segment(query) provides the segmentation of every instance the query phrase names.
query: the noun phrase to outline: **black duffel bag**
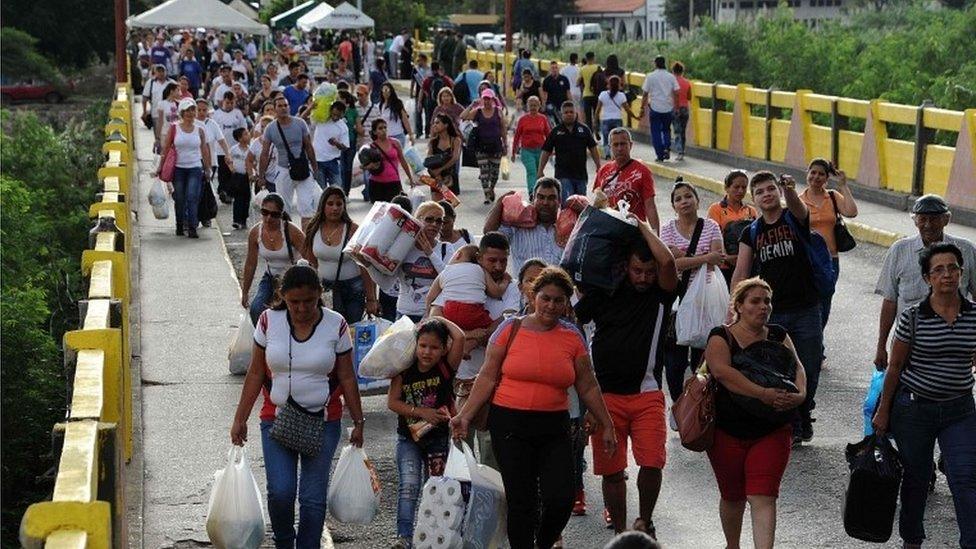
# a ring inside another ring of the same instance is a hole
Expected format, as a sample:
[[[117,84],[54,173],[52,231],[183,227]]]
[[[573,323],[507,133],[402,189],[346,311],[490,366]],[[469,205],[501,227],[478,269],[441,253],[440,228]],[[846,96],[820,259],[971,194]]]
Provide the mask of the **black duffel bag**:
[[[585,288],[591,287],[613,292],[626,277],[628,254],[633,243],[641,237],[639,229],[635,226],[589,205],[582,212],[564,249],[560,264],[570,275],[575,283]]]
[[[798,393],[799,391],[794,382],[796,373],[796,362],[793,352],[785,345],[776,341],[762,340],[751,344],[732,356],[732,365],[749,380],[762,387],[784,390],[791,393]],[[790,422],[795,414],[795,410],[778,411],[758,399],[729,391],[734,404],[756,417],[774,423],[784,424]]]
[[[851,474],[843,507],[843,518],[845,530],[849,536],[864,541],[880,543],[887,542],[891,537],[903,468],[898,454],[887,435],[876,434],[865,437],[861,442],[847,445],[845,454],[851,470]]]

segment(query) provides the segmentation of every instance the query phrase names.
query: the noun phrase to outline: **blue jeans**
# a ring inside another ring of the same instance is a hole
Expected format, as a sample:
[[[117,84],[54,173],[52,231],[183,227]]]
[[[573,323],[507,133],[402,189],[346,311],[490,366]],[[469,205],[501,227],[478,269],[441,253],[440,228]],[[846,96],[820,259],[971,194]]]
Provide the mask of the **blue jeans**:
[[[259,282],[256,293],[250,303],[249,312],[251,319],[253,325],[257,325],[258,318],[262,312],[270,306],[274,293],[274,285],[273,278],[269,273],[265,272]]]
[[[576,195],[587,195],[587,179],[559,178],[561,189],[561,203],[565,204],[569,196]]]
[[[806,399],[799,409],[801,422],[808,422],[815,407],[815,397],[820,375],[823,353],[823,333],[820,312],[820,303],[804,309],[777,312],[774,310],[769,319],[769,324],[777,324],[785,328],[793,343],[806,375]]]
[[[652,110],[650,112],[650,122],[651,138],[652,144],[655,150],[656,158],[660,162],[671,149],[671,125],[673,116],[672,112],[663,113]]]
[[[330,186],[342,187],[342,167],[341,158],[337,158],[329,161],[317,161],[318,170],[317,175],[317,182],[323,190]]]
[[[920,398],[901,386],[895,394],[890,417],[890,430],[897,443],[904,471],[901,489],[901,507],[899,519],[899,534],[906,543],[919,544],[925,539],[923,519],[933,465],[934,442],[938,440],[955,508],[956,518],[960,532],[960,546],[964,548],[976,548],[976,456],[976,408],[972,394],[941,402]]]
[[[268,508],[276,548],[319,549],[326,516],[327,494],[332,460],[340,438],[340,419],[327,422],[320,452],[316,456],[309,458],[282,446],[269,435],[273,422],[261,421],[261,432],[267,482]],[[297,537],[294,525],[296,491],[299,503],[299,517]],[[301,460],[301,474],[299,479],[298,469]]]
[[[822,326],[825,328],[829,319],[832,305],[832,300],[834,293],[826,297],[822,297],[820,306],[821,310],[821,318]],[[837,277],[839,278],[839,257],[833,257],[832,259],[833,269]]]
[[[602,135],[604,155],[604,159],[609,159],[611,155],[609,137],[610,131],[616,128],[624,126],[621,119],[605,119],[600,122],[600,130]]]
[[[177,227],[184,226],[189,229],[196,229],[199,223],[198,212],[198,205],[202,189],[203,171],[201,167],[191,168],[185,168],[175,167],[173,181],[173,194],[175,205],[175,215]]]
[[[677,114],[674,118],[673,124],[674,126],[674,149],[679,154],[684,154],[685,150],[685,144],[686,130],[689,119],[689,112],[688,107],[681,107],[677,109]]]
[[[332,309],[343,316],[348,324],[352,324],[362,320],[365,309],[365,293],[363,279],[359,276],[350,279],[332,282],[323,280],[323,288],[332,290]]]
[[[412,539],[421,488],[427,476],[441,476],[448,449],[448,439],[444,437],[435,441],[425,441],[424,449],[410,438],[397,434],[396,456],[398,475],[397,536]]]

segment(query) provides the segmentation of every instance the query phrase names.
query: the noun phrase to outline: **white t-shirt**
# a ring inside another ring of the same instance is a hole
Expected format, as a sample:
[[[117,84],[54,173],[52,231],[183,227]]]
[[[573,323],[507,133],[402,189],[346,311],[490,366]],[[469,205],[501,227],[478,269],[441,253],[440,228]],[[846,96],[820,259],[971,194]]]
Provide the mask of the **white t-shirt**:
[[[208,117],[205,121],[196,120],[197,126],[204,128],[210,150],[211,162],[211,166],[216,168],[217,164],[217,154],[223,154],[223,148],[219,145],[219,141],[223,139],[223,135],[218,124]]]
[[[165,133],[167,127],[175,122],[179,119],[178,111],[178,103],[164,99],[153,103],[154,109],[154,118],[158,119],[160,115],[164,118],[163,132]]]
[[[153,78],[148,81],[144,86],[142,96],[150,101],[152,105],[157,105],[162,99],[163,92],[167,85],[171,83],[176,84],[174,80],[168,78],[164,81],[160,82]]]
[[[224,139],[230,144],[235,143],[233,136],[234,130],[240,128],[247,128],[247,121],[242,113],[239,109],[235,108],[230,111],[225,111],[222,109],[215,110],[210,116],[220,128]],[[219,150],[219,154],[223,155],[223,150]]]
[[[402,122],[401,113],[392,113],[394,112],[385,105],[379,109],[379,116],[387,122],[388,134],[389,137],[394,138],[404,135],[406,133]]]
[[[274,183],[277,177],[279,168],[277,161],[277,149],[273,145],[270,149],[269,161],[266,170],[265,178],[266,182]],[[254,164],[256,168],[259,164],[263,146],[263,138],[252,138],[249,148],[249,152],[254,156]]]
[[[438,298],[443,297],[445,302],[450,301],[472,304],[485,304],[487,297],[486,292],[485,271],[478,263],[448,263],[438,277],[441,285],[442,291]]]
[[[582,91],[578,84],[578,82],[580,75],[579,67],[576,65],[566,65],[561,69],[560,74],[566,76],[570,83],[570,93],[573,98],[580,98]]]
[[[432,283],[445,266],[436,251],[429,256],[414,246],[407,254],[398,269],[395,276],[387,276],[376,273],[376,281],[380,288],[389,291],[398,281],[399,291],[396,311],[405,315],[423,315],[426,310],[426,297]],[[438,246],[439,242],[434,242],[434,248]]]
[[[295,401],[310,412],[322,411],[329,399],[330,390],[328,376],[335,366],[336,358],[351,351],[352,343],[345,320],[336,312],[322,308],[322,318],[305,341],[298,341],[292,336],[286,310],[266,310],[260,315],[254,334],[254,342],[265,350],[267,364],[272,373],[271,401],[278,406],[286,405],[289,394],[289,346],[291,355],[290,394]]]
[[[177,153],[177,157],[175,166],[179,168],[202,168],[201,136],[205,140],[205,132],[195,123],[192,132],[184,132],[178,125],[174,127],[175,133],[173,137],[173,144]]]
[[[244,147],[238,142],[233,145],[230,149],[230,155],[232,160],[234,173],[241,174],[246,174],[246,170],[245,159],[249,149]]]
[[[649,98],[650,106],[653,111],[660,113],[665,113],[673,111],[674,107],[673,94],[680,89],[677,80],[673,74],[664,69],[656,69],[646,76],[642,89],[645,94],[649,94]]]
[[[490,298],[485,301],[485,306],[492,320],[496,320],[507,313],[516,313],[520,307],[521,293],[515,283],[509,285],[501,300]],[[482,366],[485,358],[485,347],[477,347],[469,353],[470,358],[461,361],[456,377],[463,380],[469,380],[475,378]],[[434,303],[438,305],[443,305],[439,302],[443,292]]]
[[[219,110],[225,94],[227,92],[233,92],[232,84],[228,85],[222,79],[218,79],[214,84],[215,88],[211,96],[211,101],[215,108],[215,109]]]
[[[405,40],[402,34],[395,37],[392,41],[390,51],[394,52],[399,54],[402,50],[405,44]]]
[[[340,157],[343,151],[329,143],[329,139],[334,139],[348,148],[350,146],[348,128],[343,118],[337,121],[330,120],[326,122],[314,124],[314,129],[312,141],[313,148],[318,162],[326,162]]]
[[[622,119],[622,107],[627,104],[626,95],[623,91],[618,91],[614,97],[610,96],[609,91],[602,91],[598,98],[601,105],[601,120],[618,120]]]
[[[439,256],[443,263],[448,264],[453,257],[455,252],[461,247],[468,244],[478,244],[478,239],[473,235],[462,229],[462,236],[453,242],[448,242],[440,241],[435,249],[435,253]],[[465,239],[465,234],[467,234],[468,239]]]

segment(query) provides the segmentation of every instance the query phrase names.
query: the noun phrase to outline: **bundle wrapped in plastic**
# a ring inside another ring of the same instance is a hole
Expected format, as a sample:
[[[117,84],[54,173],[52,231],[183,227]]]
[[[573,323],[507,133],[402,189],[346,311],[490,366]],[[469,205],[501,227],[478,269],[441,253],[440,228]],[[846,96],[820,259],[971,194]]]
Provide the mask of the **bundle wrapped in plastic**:
[[[357,263],[374,269],[381,274],[389,276],[394,274],[407,254],[414,245],[422,224],[403,209],[394,204],[379,202],[374,205],[347,244],[343,251],[350,254]]]
[[[448,187],[434,178],[428,175],[422,175],[418,178],[421,182],[431,188],[431,190],[440,193],[444,200],[447,200],[454,208],[460,206],[461,202],[454,192]]]
[[[424,158],[415,147],[406,147],[403,152],[404,158],[414,174],[426,173],[427,169],[424,165]]]
[[[615,290],[626,275],[627,253],[632,243],[641,237],[633,219],[627,219],[620,210],[598,209],[592,206],[585,208],[575,226],[564,249],[560,264],[570,275],[577,284],[598,288],[611,292]],[[622,201],[619,203],[626,207],[626,203]]]
[[[567,200],[565,205],[558,214],[555,226],[556,228],[556,234],[555,239],[558,246],[565,247],[579,217],[582,212],[589,204],[587,197],[580,195],[572,195]]]
[[[311,115],[312,120],[317,123],[324,123],[328,121],[331,107],[337,97],[337,88],[334,83],[324,82],[317,87],[313,93],[313,107]]]
[[[422,489],[420,506],[418,512],[417,525],[414,532],[414,547],[420,549],[461,548],[463,544],[462,529],[465,513],[469,487],[456,479],[435,476],[429,478]]]
[[[537,224],[537,213],[534,206],[527,202],[521,191],[502,197],[502,223],[511,227],[526,228],[534,228]]]
[[[380,379],[390,379],[407,369],[413,363],[416,344],[416,337],[414,333],[414,322],[407,316],[403,316],[391,325],[375,342],[359,364],[359,375],[367,378]]]

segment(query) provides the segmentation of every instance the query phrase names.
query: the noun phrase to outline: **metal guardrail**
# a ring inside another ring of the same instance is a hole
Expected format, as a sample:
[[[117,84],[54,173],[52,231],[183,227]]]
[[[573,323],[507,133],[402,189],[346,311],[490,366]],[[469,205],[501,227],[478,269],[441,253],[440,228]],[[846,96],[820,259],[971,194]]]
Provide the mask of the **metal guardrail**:
[[[733,85],[693,81],[686,141],[698,147],[728,152],[734,155],[804,168],[815,157],[827,158],[863,185],[916,196],[933,192],[946,197],[954,205],[976,210],[976,107],[962,112],[936,108],[928,102],[918,106],[896,104],[877,99],[869,101],[817,94],[809,90],[785,91],[757,88],[747,84]],[[515,95],[506,84],[516,58],[514,54],[480,51],[468,48],[467,60],[478,59],[479,69],[492,71],[507,96],[511,99]],[[639,90],[647,74],[626,71],[625,84],[638,93],[631,109],[638,109],[642,100]],[[915,128],[913,141],[889,137],[889,128],[899,125]],[[933,137],[936,131],[956,133],[955,147],[933,144]],[[545,74],[551,60],[532,58],[541,74]],[[627,125],[632,128],[646,128],[646,122],[628,117]],[[421,42],[415,51],[431,54],[433,44]],[[859,121],[854,126],[865,126],[863,131],[852,130],[851,120]]]
[[[106,156],[105,164],[97,173],[103,187],[88,212],[98,226],[82,256],[82,270],[88,281],[87,299],[80,302],[81,328],[64,334],[65,363],[71,375],[70,405],[64,421],[54,426],[55,453],[60,457],[51,500],[33,504],[27,510],[21,522],[20,539],[23,547],[65,549],[124,547],[126,542],[125,499],[122,472],[132,453],[132,400],[129,341],[130,271],[130,212],[126,196],[135,177],[132,142],[131,91],[127,84],[118,84],[109,113],[111,120],[105,127],[106,140],[102,149]]]

